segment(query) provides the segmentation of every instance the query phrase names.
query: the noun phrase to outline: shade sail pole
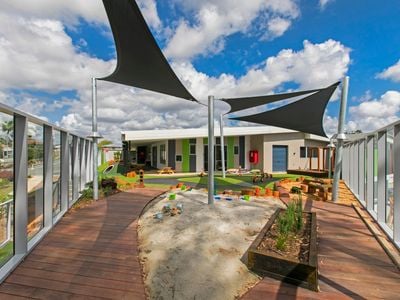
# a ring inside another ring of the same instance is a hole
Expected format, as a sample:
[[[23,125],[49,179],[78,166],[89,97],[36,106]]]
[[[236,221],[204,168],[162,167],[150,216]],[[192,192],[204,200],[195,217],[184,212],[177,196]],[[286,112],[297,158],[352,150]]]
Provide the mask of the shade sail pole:
[[[222,170],[222,177],[224,178],[226,177],[225,173],[225,159],[224,146],[224,142],[223,125],[223,114],[220,114],[220,140],[221,152]]]
[[[343,81],[342,85],[342,89],[340,109],[339,119],[338,126],[337,145],[335,166],[333,182],[332,197],[332,202],[338,202],[339,198],[338,196],[339,184],[342,168],[343,144],[346,137],[344,133],[345,118],[346,116],[347,102],[348,92],[349,78],[350,77],[346,76]]]
[[[214,96],[209,96],[208,99],[208,204],[211,205],[214,203]]]
[[[92,127],[93,149],[93,198],[94,200],[98,200],[98,174],[97,170],[98,158],[98,146],[97,119],[97,82],[96,78],[92,78]]]

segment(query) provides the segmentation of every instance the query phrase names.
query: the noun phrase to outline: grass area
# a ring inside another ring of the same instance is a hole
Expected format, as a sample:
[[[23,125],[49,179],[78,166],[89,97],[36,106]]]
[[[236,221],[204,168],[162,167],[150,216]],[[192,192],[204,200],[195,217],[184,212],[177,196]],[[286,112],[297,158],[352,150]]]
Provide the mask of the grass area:
[[[13,243],[14,242],[10,241],[1,248],[0,249],[0,266],[4,265],[10,258],[13,254]]]
[[[236,175],[227,175],[226,179],[216,175],[215,180],[216,187],[218,190],[218,186],[231,186],[231,190],[240,190],[244,188],[238,184],[248,183],[254,186],[265,187],[272,188],[275,181],[285,178],[289,178],[293,180],[301,176],[300,175],[288,174],[274,174],[272,179],[269,179],[265,182],[253,183],[253,175],[244,175],[240,176]],[[202,184],[206,185],[208,181],[208,176],[201,177],[195,176],[197,177],[181,177],[177,180],[187,182],[195,184]],[[302,177],[307,177],[306,175]]]
[[[10,197],[9,193],[13,192],[13,185],[11,181],[9,184],[1,186],[0,189],[0,203],[4,202],[12,198],[12,196]]]
[[[264,182],[253,183],[253,174],[244,174],[240,176],[228,174],[226,178],[222,178],[222,175],[218,174],[215,177],[215,184],[217,189],[221,186],[228,187],[233,190],[239,190],[243,189],[243,182],[254,186],[258,186],[264,188],[273,188],[274,182],[283,178],[289,178],[293,180],[301,176],[300,175],[288,174],[283,173],[281,174],[274,174],[272,179],[269,179]],[[147,187],[164,188],[168,188],[170,184],[156,183],[146,183],[146,179],[176,179],[183,182],[190,183],[194,185],[200,184],[207,185],[208,180],[208,176],[201,177],[194,175],[183,177],[180,175],[174,175],[174,174],[162,176],[155,174],[146,174],[145,172],[144,177],[145,184]],[[119,179],[128,183],[136,183],[139,179],[139,174],[135,177],[127,177],[123,175],[124,171],[117,163],[116,166],[107,175],[103,175],[100,177],[114,177]],[[98,168],[100,175],[108,167],[108,163],[104,163]],[[307,175],[302,177],[309,178]]]

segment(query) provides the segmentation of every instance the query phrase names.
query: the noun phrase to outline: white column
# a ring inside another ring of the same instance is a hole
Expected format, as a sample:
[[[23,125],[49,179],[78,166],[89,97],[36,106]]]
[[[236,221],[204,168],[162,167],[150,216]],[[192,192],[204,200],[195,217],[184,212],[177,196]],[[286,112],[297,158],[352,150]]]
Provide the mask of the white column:
[[[386,214],[385,216],[386,210],[386,131],[378,133],[378,189],[377,198],[378,202],[377,209],[377,218],[378,222],[382,223],[386,223]]]
[[[61,212],[64,213],[68,208],[68,203],[69,183],[69,154],[70,148],[69,150],[68,140],[69,134],[66,132],[62,132],[61,130],[61,188],[60,186],[61,192]]]
[[[359,152],[358,165],[359,169],[358,176],[359,182],[358,187],[358,191],[359,199],[364,202],[365,202],[365,139],[363,139],[359,142],[358,146],[359,148],[358,154]]]
[[[52,160],[53,154],[52,147],[53,143],[52,134],[52,127],[45,125],[44,128],[44,166],[43,164],[44,170],[44,189],[43,187],[44,192],[43,196],[44,196],[44,228],[52,228],[53,215],[52,206],[53,202],[52,195],[52,189],[53,167]]]
[[[224,146],[224,142],[223,125],[223,114],[220,114],[220,138],[221,142],[220,144],[221,148],[221,152],[222,170],[222,177],[225,178],[225,161]]]
[[[93,198],[94,200],[98,200],[98,175],[97,168],[98,158],[98,154],[97,135],[98,137],[97,128],[97,87],[96,78],[92,78],[92,126],[93,148]]]
[[[14,119],[15,123],[14,146],[15,151],[14,156],[15,172],[14,176],[15,180],[14,184],[15,188],[14,203],[15,208],[14,225],[15,255],[25,255],[27,252],[27,233],[28,211],[27,179],[28,168],[27,167],[27,122],[26,117],[16,115]]]
[[[373,211],[374,193],[374,136],[368,136],[367,139],[367,191],[366,200],[367,210],[371,212]]]
[[[208,99],[208,204],[210,205],[214,203],[214,165],[215,161],[214,156],[214,96],[209,96]]]
[[[393,230],[393,237],[395,242],[399,247],[400,243],[400,124],[394,127],[394,143],[393,147],[394,173],[394,177],[393,181],[394,185],[393,187],[394,205],[393,214],[394,218],[393,223],[394,221]]]
[[[340,109],[339,120],[338,124],[337,147],[335,167],[334,177],[333,184],[332,199],[334,202],[338,202],[338,195],[339,183],[342,167],[343,143],[345,138],[344,131],[345,120],[347,105],[348,85],[350,77],[346,76],[343,81],[342,85],[342,89]]]

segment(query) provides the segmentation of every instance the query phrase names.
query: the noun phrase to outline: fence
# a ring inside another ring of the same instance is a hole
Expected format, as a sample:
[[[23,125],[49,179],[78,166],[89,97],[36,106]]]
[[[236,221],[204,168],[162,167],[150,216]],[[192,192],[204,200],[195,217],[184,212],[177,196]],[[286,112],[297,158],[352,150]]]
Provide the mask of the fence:
[[[92,163],[93,147],[91,140],[70,133],[64,129],[25,113],[0,103],[0,280],[4,279],[61,218],[79,197],[87,182],[92,181],[93,175]]]
[[[348,186],[371,215],[399,248],[400,242],[400,122],[396,122],[374,132],[353,136],[349,136],[344,148],[343,161],[342,177]]]

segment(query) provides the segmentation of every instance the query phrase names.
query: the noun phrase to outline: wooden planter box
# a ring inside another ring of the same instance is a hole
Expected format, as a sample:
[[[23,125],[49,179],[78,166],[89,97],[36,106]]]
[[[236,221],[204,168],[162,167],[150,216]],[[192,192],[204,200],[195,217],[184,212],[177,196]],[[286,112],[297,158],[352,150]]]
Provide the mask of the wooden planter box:
[[[273,215],[261,231],[248,250],[248,268],[261,275],[270,277],[315,291],[318,291],[318,270],[317,247],[317,226],[316,213],[303,213],[311,215],[310,238],[310,246],[308,263],[303,263],[286,259],[278,254],[257,250],[265,235],[274,223],[281,210],[279,208]]]

